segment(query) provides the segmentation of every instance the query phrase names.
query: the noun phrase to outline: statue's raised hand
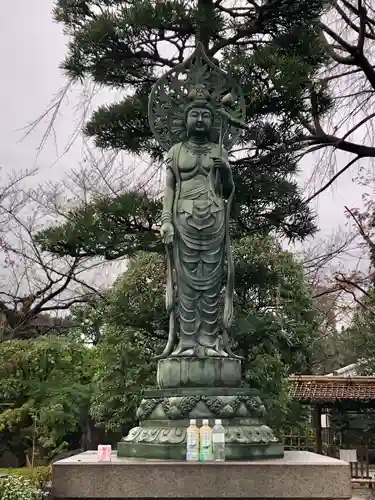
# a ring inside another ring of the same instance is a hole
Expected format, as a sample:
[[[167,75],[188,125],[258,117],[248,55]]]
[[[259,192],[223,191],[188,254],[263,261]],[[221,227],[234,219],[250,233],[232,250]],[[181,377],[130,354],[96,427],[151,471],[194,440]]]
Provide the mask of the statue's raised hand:
[[[213,160],[214,164],[215,167],[220,170],[229,170],[230,168],[228,161],[224,158],[219,156],[212,156],[211,159]]]
[[[167,221],[163,223],[160,230],[162,238],[164,244],[168,245],[172,244],[174,236],[174,228],[172,222]]]

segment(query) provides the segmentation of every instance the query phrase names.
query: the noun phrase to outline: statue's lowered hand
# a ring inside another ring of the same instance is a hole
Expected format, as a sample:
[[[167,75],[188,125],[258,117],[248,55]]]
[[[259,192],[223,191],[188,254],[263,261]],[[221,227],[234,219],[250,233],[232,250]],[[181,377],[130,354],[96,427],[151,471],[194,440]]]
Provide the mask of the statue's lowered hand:
[[[174,228],[172,223],[170,222],[167,222],[163,223],[160,231],[164,244],[168,245],[172,244],[174,236]]]

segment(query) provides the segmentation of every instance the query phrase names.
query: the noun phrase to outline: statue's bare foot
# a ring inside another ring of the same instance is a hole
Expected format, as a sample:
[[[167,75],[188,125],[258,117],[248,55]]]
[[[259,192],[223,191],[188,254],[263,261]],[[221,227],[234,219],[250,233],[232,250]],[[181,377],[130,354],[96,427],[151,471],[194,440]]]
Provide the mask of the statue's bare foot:
[[[205,351],[205,356],[210,357],[223,357],[223,354],[220,353],[216,350],[215,349],[206,347],[204,353]]]
[[[172,352],[171,357],[190,357],[195,356],[195,352],[194,348],[191,348],[183,349],[179,346]]]
[[[228,353],[227,353],[222,349],[219,350],[212,348],[199,345],[192,348],[183,348],[179,346],[173,351],[170,357],[195,357],[199,358],[212,357],[228,357]]]

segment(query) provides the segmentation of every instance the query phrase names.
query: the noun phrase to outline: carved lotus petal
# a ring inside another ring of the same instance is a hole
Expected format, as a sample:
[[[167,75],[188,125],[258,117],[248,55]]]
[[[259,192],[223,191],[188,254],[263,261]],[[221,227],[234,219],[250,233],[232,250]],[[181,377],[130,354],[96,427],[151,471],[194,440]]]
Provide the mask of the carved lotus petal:
[[[170,407],[166,413],[168,417],[172,419],[176,419],[182,417],[181,411],[175,406],[174,405]]]
[[[232,416],[235,412],[233,407],[229,404],[228,404],[224,406],[221,411],[222,416],[228,417]]]

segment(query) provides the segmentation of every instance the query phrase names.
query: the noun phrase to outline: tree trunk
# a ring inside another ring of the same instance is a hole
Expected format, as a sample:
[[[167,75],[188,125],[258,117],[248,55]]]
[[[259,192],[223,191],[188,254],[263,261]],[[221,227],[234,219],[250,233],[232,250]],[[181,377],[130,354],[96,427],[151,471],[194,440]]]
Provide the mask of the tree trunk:
[[[213,0],[198,0],[198,8],[199,24],[198,31],[196,36],[196,40],[201,42],[206,51],[209,49],[209,45],[212,33],[212,23],[214,11]]]

